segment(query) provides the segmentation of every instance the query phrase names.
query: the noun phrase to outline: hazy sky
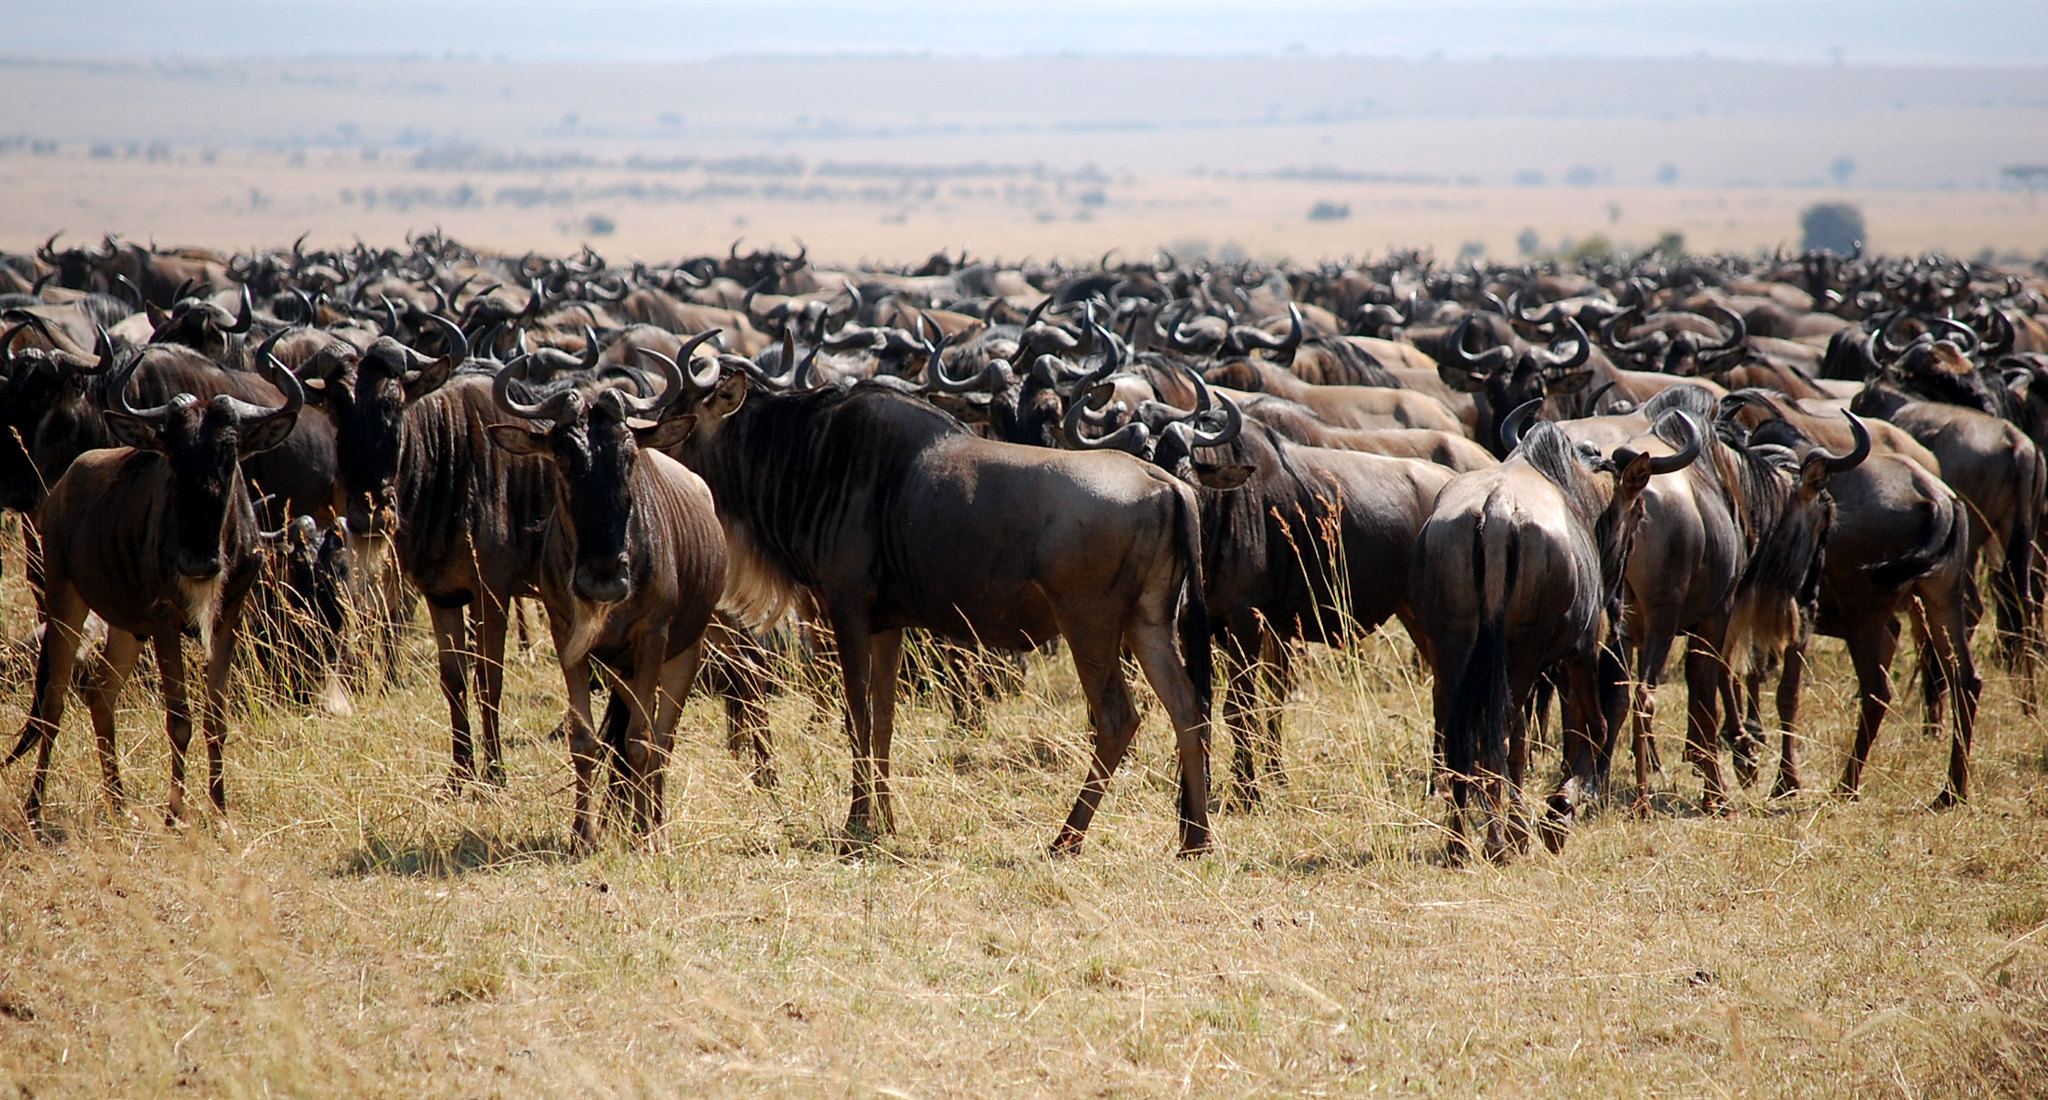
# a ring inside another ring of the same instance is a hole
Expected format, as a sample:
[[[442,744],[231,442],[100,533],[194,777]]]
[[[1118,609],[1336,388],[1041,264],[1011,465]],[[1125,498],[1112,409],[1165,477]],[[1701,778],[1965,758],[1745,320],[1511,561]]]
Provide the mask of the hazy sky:
[[[1221,54],[1307,52],[1410,57],[1485,58],[1494,56],[1693,57],[1795,62],[2048,63],[2048,0],[1447,0],[1021,0],[997,4],[963,0],[275,0],[205,0],[195,5],[146,0],[0,0],[0,53],[9,56],[254,56],[458,54],[515,59],[634,60],[756,54],[908,53],[971,54]]]

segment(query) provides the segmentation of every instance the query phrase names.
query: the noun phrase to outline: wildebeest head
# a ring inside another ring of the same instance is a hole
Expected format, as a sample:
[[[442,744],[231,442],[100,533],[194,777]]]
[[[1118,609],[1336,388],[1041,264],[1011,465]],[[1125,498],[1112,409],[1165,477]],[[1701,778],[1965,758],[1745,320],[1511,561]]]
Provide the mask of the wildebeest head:
[[[1197,408],[1190,413],[1156,401],[1143,402],[1130,421],[1101,437],[1090,439],[1080,430],[1084,416],[1103,410],[1115,387],[1101,385],[1070,407],[1061,425],[1068,447],[1086,450],[1123,450],[1151,462],[1188,483],[1214,489],[1234,489],[1244,484],[1255,470],[1243,463],[1216,463],[1197,459],[1196,450],[1226,447],[1238,438],[1244,427],[1242,412],[1230,399],[1216,397],[1196,370],[1186,368],[1197,393]]]
[[[404,410],[443,384],[468,355],[468,344],[456,324],[438,315],[430,316],[446,337],[442,355],[431,359],[387,336],[379,338],[359,357],[349,345],[335,339],[300,365],[297,372],[309,392],[309,400],[328,413],[335,425],[340,481],[350,530],[361,537],[387,534],[393,515]],[[264,358],[281,333],[267,341],[257,358]]]
[[[272,410],[222,393],[204,401],[189,393],[178,393],[163,405],[139,409],[128,403],[127,385],[149,350],[135,352],[110,380],[106,422],[115,439],[127,446],[157,453],[168,463],[172,478],[172,542],[167,551],[178,575],[197,580],[211,579],[221,573],[221,533],[231,507],[247,498],[241,491],[239,460],[281,444],[292,430],[305,399],[297,379],[273,359],[268,361],[271,377],[284,397],[283,405]]]
[[[536,429],[514,424],[493,425],[488,430],[493,443],[511,453],[547,458],[555,473],[558,508],[570,518],[567,529],[574,537],[574,561],[571,585],[577,598],[596,604],[614,604],[626,599],[632,592],[632,562],[628,543],[634,508],[633,476],[641,449],[663,449],[680,443],[696,425],[695,413],[663,418],[689,385],[708,386],[711,378],[687,378],[675,361],[643,347],[642,353],[661,365],[665,384],[660,394],[641,396],[635,379],[620,371],[593,385],[587,378],[531,404],[512,396],[511,385],[525,379],[525,360],[516,360],[498,371],[492,390],[500,408],[545,426]],[[686,361],[693,347],[717,335],[714,329],[693,339],[680,354]]]
[[[181,296],[168,311],[145,302],[145,308],[154,330],[150,344],[182,344],[215,359],[226,358],[230,337],[247,333],[253,324],[253,309],[250,293],[245,285],[240,292],[239,313],[232,314],[208,298]]]
[[[75,453],[89,380],[112,367],[112,345],[102,332],[97,362],[57,348],[15,350],[24,330],[42,325],[33,315],[0,335],[0,507],[26,513],[40,507],[49,486],[61,472],[51,454],[53,449],[67,455]]]
[[[1492,416],[1482,421],[1481,443],[1502,457],[1514,447],[1502,434],[1502,423],[1509,411],[1550,396],[1575,392],[1588,382],[1592,373],[1586,366],[1592,349],[1590,340],[1575,318],[1563,318],[1561,331],[1549,348],[1530,347],[1517,354],[1513,347],[1504,344],[1474,355],[1467,342],[1476,314],[1467,314],[1448,340],[1447,355],[1439,364],[1440,376],[1453,388],[1483,394]]]

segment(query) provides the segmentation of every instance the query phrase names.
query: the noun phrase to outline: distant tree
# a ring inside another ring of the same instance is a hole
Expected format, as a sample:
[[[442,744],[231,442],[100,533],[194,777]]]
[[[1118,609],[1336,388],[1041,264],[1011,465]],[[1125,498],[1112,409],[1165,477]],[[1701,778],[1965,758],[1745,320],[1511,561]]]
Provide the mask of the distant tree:
[[[1855,252],[1865,238],[1864,220],[1858,207],[1844,203],[1821,203],[1807,208],[1801,215],[1802,247],[1808,250],[1823,250],[1845,255]]]
[[[1845,188],[1856,169],[1856,161],[1851,157],[1844,154],[1835,158],[1830,164],[1828,169],[1838,188]]]
[[[1596,169],[1589,165],[1580,164],[1571,166],[1566,173],[1565,179],[1569,185],[1582,187],[1594,185],[1599,177]]]
[[[1325,200],[1316,202],[1310,210],[1307,216],[1310,221],[1332,221],[1348,219],[1351,213],[1348,203],[1338,203]]]
[[[1519,234],[1516,241],[1518,252],[1523,256],[1533,256],[1540,250],[1541,240],[1536,230],[1532,227],[1527,227]]]
[[[1671,230],[1663,233],[1651,248],[1650,253],[1668,261],[1674,261],[1680,259],[1685,255],[1684,238],[1680,231]]]
[[[1611,244],[1606,237],[1596,234],[1570,247],[1562,258],[1575,264],[1608,262],[1614,258]]]
[[[1457,256],[1458,262],[1474,261],[1485,255],[1487,246],[1483,241],[1468,241],[1461,244]]]
[[[1671,185],[1676,183],[1679,177],[1679,169],[1675,164],[1665,163],[1657,171],[1655,178],[1658,183],[1664,185]]]
[[[2005,166],[2001,170],[2001,176],[2025,188],[2028,195],[2030,209],[2034,208],[2037,189],[2048,183],[2048,164],[2022,164]]]

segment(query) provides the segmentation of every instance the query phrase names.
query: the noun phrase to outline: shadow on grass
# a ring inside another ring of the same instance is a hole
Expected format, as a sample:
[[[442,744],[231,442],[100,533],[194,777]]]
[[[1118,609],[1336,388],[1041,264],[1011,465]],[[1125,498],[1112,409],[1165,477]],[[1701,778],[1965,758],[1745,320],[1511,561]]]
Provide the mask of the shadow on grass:
[[[374,837],[362,848],[344,858],[337,874],[348,878],[379,874],[406,877],[451,878],[475,872],[497,871],[522,866],[569,864],[581,858],[560,835],[505,835],[464,830],[452,838],[395,843]]]

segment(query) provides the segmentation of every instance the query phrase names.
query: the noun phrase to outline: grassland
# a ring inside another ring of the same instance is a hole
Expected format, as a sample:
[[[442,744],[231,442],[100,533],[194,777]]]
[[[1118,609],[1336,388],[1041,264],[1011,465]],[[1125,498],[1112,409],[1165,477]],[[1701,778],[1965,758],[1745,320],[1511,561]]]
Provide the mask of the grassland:
[[[1155,706],[1080,858],[1053,864],[1040,854],[1081,775],[1082,709],[1069,668],[1045,659],[979,731],[952,729],[942,701],[915,699],[899,731],[899,832],[858,861],[836,855],[848,761],[836,727],[796,693],[773,706],[782,785],[762,792],[726,751],[716,705],[693,702],[673,765],[667,850],[644,853],[616,839],[584,858],[569,855],[567,750],[546,735],[558,716],[560,681],[545,651],[518,655],[509,676],[510,786],[499,796],[441,799],[446,719],[420,633],[401,682],[360,699],[354,718],[311,717],[244,685],[227,758],[232,813],[175,833],[159,823],[167,750],[148,683],[129,689],[122,745],[134,819],[102,805],[82,715],[74,714],[58,752],[51,844],[20,839],[20,770],[0,782],[10,840],[0,845],[0,1095],[1400,1095],[2041,1096],[2048,1083],[2048,775],[2043,730],[1995,674],[1987,691],[1970,806],[1929,814],[1942,749],[1903,714],[1890,724],[1859,803],[1810,794],[1775,803],[1745,797],[1733,817],[1696,817],[1693,778],[1664,776],[1649,821],[1611,809],[1582,824],[1561,856],[1447,870],[1425,762],[1428,696],[1398,635],[1315,656],[1287,712],[1289,786],[1258,811],[1224,817],[1213,857],[1172,859],[1170,737]],[[1852,709],[1840,647],[1824,641],[1808,701],[1808,782],[1831,780]],[[17,677],[0,700],[0,728],[16,729],[27,688]]]

